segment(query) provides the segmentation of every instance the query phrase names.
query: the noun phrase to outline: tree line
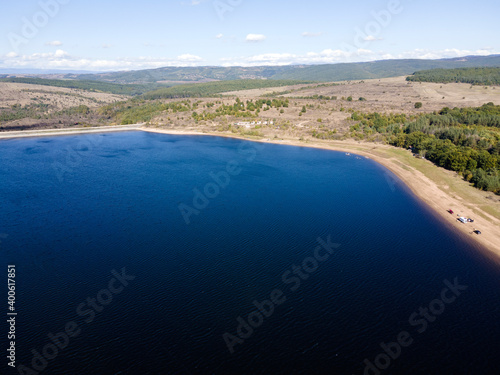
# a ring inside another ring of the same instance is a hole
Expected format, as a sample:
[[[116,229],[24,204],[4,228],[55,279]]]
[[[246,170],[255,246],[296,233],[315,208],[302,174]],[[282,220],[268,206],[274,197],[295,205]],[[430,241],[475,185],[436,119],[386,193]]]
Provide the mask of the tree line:
[[[500,85],[500,67],[479,67],[477,68],[438,69],[426,70],[416,72],[412,75],[406,78],[407,81],[418,82],[450,83],[468,83],[474,85]]]
[[[143,98],[147,100],[164,99],[190,98],[201,97],[209,97],[220,96],[221,93],[227,92],[274,87],[280,87],[307,83],[311,83],[309,82],[288,80],[270,80],[248,79],[246,80],[218,81],[194,84],[187,84],[179,85],[167,88],[163,88],[149,92],[143,95]]]
[[[351,127],[351,135],[358,138],[369,137],[374,133],[383,134],[388,142],[392,145],[409,149],[418,156],[423,157],[444,168],[455,171],[463,176],[465,180],[472,182],[474,186],[482,190],[490,191],[500,194],[500,106],[489,103],[480,107],[470,108],[444,108],[440,111],[411,118],[404,115],[361,114],[354,111],[350,119],[358,122]]]
[[[102,107],[98,109],[98,113],[108,119],[112,119],[117,123],[124,125],[148,122],[157,115],[163,112],[167,112],[171,111],[171,113],[186,112],[197,108],[197,103],[192,104],[188,101],[162,103],[158,101],[154,102],[150,102],[140,99],[134,99],[130,101],[113,103]]]
[[[259,99],[255,101],[251,100],[244,102],[237,98],[236,98],[235,102],[232,104],[217,103],[221,105],[215,109],[215,112],[210,112],[205,110],[201,113],[193,112],[192,117],[197,121],[213,120],[218,117],[225,116],[231,116],[243,118],[257,118],[261,111],[267,111],[273,108],[277,109],[289,107],[289,99]]]

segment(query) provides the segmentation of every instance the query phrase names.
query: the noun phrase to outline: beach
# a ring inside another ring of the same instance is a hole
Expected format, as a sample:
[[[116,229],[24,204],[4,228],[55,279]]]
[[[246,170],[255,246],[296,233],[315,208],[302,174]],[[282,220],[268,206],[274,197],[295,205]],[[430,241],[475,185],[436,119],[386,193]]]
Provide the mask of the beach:
[[[117,125],[93,127],[86,127],[64,128],[56,129],[34,130],[12,131],[0,132],[0,139],[7,139],[31,137],[51,136],[55,136],[77,134],[98,133],[107,132],[128,131],[133,130],[137,130],[144,124],[132,124],[130,125]]]

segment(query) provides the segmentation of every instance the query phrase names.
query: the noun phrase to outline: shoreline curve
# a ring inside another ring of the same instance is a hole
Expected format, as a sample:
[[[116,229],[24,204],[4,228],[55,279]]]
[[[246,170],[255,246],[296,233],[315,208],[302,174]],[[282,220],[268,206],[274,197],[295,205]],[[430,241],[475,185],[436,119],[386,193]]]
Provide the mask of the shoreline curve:
[[[433,180],[417,169],[409,167],[393,157],[389,158],[381,156],[374,150],[383,149],[398,149],[392,146],[365,143],[365,150],[356,141],[333,141],[317,142],[310,144],[295,140],[282,141],[251,139],[242,136],[184,130],[170,130],[144,127],[137,130],[148,132],[175,135],[197,135],[223,137],[255,142],[313,148],[352,153],[366,157],[385,167],[397,176],[414,195],[421,202],[425,205],[434,216],[460,237],[474,245],[474,248],[500,266],[500,220],[476,208],[476,212],[466,208],[464,202],[460,202],[461,198],[454,197],[441,189]],[[450,208],[464,216],[474,217],[475,223],[462,224],[458,222],[455,215],[447,212]],[[472,230],[477,227],[482,231],[481,235],[471,234]],[[436,170],[440,168],[431,164]],[[477,211],[481,211],[480,217]]]
[[[403,152],[410,152],[392,146],[352,141],[316,140],[312,143],[305,142],[294,139],[271,140],[253,139],[237,135],[212,132],[202,132],[194,130],[160,129],[142,126],[145,124],[133,124],[135,125],[84,128],[62,129],[52,129],[36,131],[1,132],[0,139],[16,139],[28,137],[54,136],[84,134],[104,132],[138,131],[174,135],[187,135],[223,137],[253,142],[274,144],[313,148],[357,154],[371,159],[389,170],[397,176],[421,203],[439,220],[453,232],[473,245],[476,250],[500,266],[500,220],[477,207],[467,207],[468,203],[461,196],[453,196],[448,192],[444,190],[433,180],[417,169],[406,164],[394,155],[387,154],[391,150],[399,150]],[[463,216],[475,218],[475,223],[462,224],[456,221],[457,216],[448,214],[447,209],[451,209]],[[483,234],[475,235],[470,232],[475,228],[480,229]],[[435,171],[442,169],[427,161],[420,160],[424,163],[429,163]],[[450,171],[443,170],[437,172],[446,173]],[[471,187],[474,191],[478,189]]]

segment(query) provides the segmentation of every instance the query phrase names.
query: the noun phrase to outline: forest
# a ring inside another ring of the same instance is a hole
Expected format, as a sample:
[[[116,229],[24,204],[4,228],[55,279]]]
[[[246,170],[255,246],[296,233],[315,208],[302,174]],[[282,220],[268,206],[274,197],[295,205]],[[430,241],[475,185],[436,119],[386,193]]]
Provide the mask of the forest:
[[[354,112],[351,116],[352,120],[357,121],[356,125],[351,126],[351,135],[357,138],[369,137],[376,133],[384,135],[389,144],[411,150],[418,157],[428,159],[438,166],[457,172],[479,189],[494,192],[500,195],[500,106],[489,103],[477,108],[444,108],[438,112],[422,115],[416,118],[408,118],[404,115],[394,115],[366,114]]]
[[[450,83],[467,83],[473,85],[500,85],[500,67],[477,67],[473,68],[443,69],[436,69],[419,71],[406,78],[407,81],[416,82]]]

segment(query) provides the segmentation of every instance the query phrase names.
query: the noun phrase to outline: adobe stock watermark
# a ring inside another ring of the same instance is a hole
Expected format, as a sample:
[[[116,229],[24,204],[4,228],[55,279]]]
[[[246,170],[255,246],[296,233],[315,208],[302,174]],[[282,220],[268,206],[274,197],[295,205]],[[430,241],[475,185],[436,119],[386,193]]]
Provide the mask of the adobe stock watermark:
[[[227,163],[225,169],[217,172],[210,172],[209,175],[210,181],[206,183],[202,189],[194,188],[193,193],[192,206],[185,203],[179,203],[178,208],[187,226],[191,223],[191,216],[194,215],[198,216],[202,210],[208,207],[211,201],[217,198],[223,190],[229,186],[233,177],[238,176],[243,170],[242,165],[236,160],[232,160]],[[246,162],[250,163],[254,161],[257,154],[257,150],[253,145],[251,146],[247,143],[241,143],[238,148],[238,154],[245,156]]]
[[[29,18],[27,17],[21,17],[22,25],[19,33],[9,32],[7,36],[11,46],[15,52],[19,52],[20,45],[25,45],[29,43],[29,41],[36,37],[41,29],[47,26],[51,18],[55,17],[59,14],[61,6],[68,4],[71,0],[43,0],[38,2],[40,9]]]
[[[230,353],[234,353],[236,345],[242,344],[253,335],[255,329],[259,328],[263,324],[265,319],[270,318],[274,313],[276,307],[281,305],[288,300],[284,292],[283,289],[273,289],[269,294],[269,298],[260,302],[255,299],[252,303],[255,310],[248,314],[246,319],[238,315],[236,320],[237,324],[235,334],[225,332],[222,337]],[[286,271],[282,274],[281,279],[283,284],[288,286],[290,292],[295,292],[300,288],[302,281],[306,280],[319,268],[320,264],[328,260],[336,248],[340,247],[340,244],[332,243],[329,235],[326,242],[318,236],[317,241],[319,245],[315,247],[311,255],[303,260],[300,266],[294,264]]]
[[[64,158],[64,163],[57,161],[53,162],[51,165],[54,171],[59,182],[63,183],[65,174],[71,173],[74,169],[82,163],[84,154],[86,152],[92,152],[94,148],[101,144],[104,138],[98,134],[96,135],[89,135],[85,137],[80,137],[81,139],[75,147],[67,146],[64,150],[65,155]]]
[[[380,38],[383,30],[389,26],[392,21],[394,16],[400,14],[404,9],[400,0],[389,0],[385,8],[378,11],[373,11],[370,13],[371,17],[370,22],[369,20],[363,28],[357,27],[354,29],[355,33],[353,40],[353,44],[350,44],[343,42],[340,48],[346,52],[355,52],[361,49],[367,48],[370,43]]]
[[[224,21],[226,13],[231,12],[232,12],[239,6],[243,3],[243,0],[214,0],[213,5],[214,9],[217,14],[218,18],[222,21]]]
[[[428,329],[429,325],[437,320],[437,317],[443,314],[447,305],[454,302],[468,286],[459,284],[458,279],[454,278],[453,283],[447,280],[443,282],[445,286],[438,297],[430,302],[429,305],[424,307],[420,306],[418,310],[410,315],[408,322],[411,327],[416,327],[417,334],[422,334]],[[415,341],[412,335],[409,331],[403,330],[396,336],[395,341],[386,343],[380,342],[381,353],[372,360],[365,358],[363,362],[365,366],[364,368],[363,375],[380,375],[382,371],[388,369],[392,363],[398,359],[402,353],[403,349],[408,347]]]
[[[80,335],[82,331],[82,323],[90,324],[96,318],[97,314],[102,312],[113,300],[116,295],[120,294],[129,283],[137,277],[126,273],[125,266],[120,273],[115,270],[110,271],[113,276],[108,283],[107,288],[99,290],[95,297],[88,297],[85,302],[80,303],[76,308],[76,315],[85,319],[79,323],[75,320],[67,322],[63,327],[61,331],[55,334],[51,332],[47,334],[48,342],[39,350],[34,347],[31,351],[33,356],[29,367],[22,364],[17,365],[18,373],[22,375],[37,375],[48,368],[49,361],[53,360],[65,349],[69,346],[71,339]]]

